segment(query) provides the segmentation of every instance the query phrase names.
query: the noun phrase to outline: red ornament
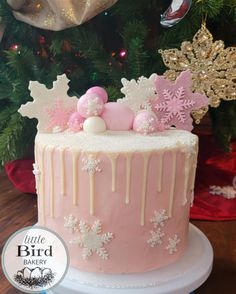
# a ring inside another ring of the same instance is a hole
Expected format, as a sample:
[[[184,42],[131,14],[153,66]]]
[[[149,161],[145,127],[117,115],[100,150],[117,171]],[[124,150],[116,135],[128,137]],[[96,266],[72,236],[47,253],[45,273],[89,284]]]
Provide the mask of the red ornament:
[[[9,49],[13,51],[17,51],[19,49],[19,45],[18,44],[15,44],[11,45]]]
[[[46,41],[44,36],[40,36],[39,39],[39,43],[41,44],[45,44],[46,42]]]
[[[126,50],[122,49],[124,50],[121,50],[119,54],[121,56],[119,57],[125,58],[127,53]]]

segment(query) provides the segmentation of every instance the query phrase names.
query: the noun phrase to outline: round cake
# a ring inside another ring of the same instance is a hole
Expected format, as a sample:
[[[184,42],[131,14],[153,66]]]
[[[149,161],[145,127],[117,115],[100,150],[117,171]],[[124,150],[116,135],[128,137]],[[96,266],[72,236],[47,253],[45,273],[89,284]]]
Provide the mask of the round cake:
[[[131,131],[108,131],[98,134],[92,134],[84,132],[73,133],[67,132],[53,133],[38,133],[35,142],[35,169],[38,198],[39,225],[44,226],[57,232],[64,240],[68,246],[71,266],[83,271],[102,273],[130,273],[150,271],[162,267],[175,261],[185,252],[188,239],[189,211],[193,196],[198,147],[198,137],[187,131],[173,129],[161,132],[145,135]]]
[[[142,76],[137,80],[122,79],[121,92],[126,96],[114,102],[108,102],[108,94],[105,89],[97,86],[91,88],[79,98],[67,96],[69,79],[64,75],[58,76],[51,89],[37,82],[30,82],[29,88],[33,99],[20,107],[19,112],[24,116],[38,119],[37,132],[35,142],[35,159],[34,170],[38,199],[39,224],[56,232],[63,238],[68,247],[70,262],[70,266],[82,272],[113,274],[141,273],[158,269],[176,261],[185,253],[188,245],[189,213],[192,202],[198,151],[198,137],[190,132],[193,128],[191,114],[202,113],[203,107],[207,108],[208,99],[205,95],[191,92],[192,73],[188,70],[181,73],[174,83],[154,73],[148,78]]]

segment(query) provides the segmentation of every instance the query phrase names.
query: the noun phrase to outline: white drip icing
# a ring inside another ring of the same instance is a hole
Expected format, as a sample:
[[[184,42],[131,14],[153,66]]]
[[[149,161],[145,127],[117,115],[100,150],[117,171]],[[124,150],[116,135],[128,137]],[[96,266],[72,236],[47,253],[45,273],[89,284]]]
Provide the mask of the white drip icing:
[[[130,200],[130,190],[131,174],[131,165],[132,155],[131,153],[126,155],[126,190],[125,203],[128,204],[129,204]]]
[[[145,223],[145,215],[146,199],[147,185],[147,181],[148,167],[149,163],[150,153],[144,153],[143,156],[144,163],[143,164],[143,179],[142,188],[141,205],[141,225],[142,227]]]
[[[50,215],[53,219],[54,217],[54,207],[55,203],[54,194],[54,166],[53,159],[54,149],[53,147],[49,147],[48,151],[49,157],[49,164],[50,182],[50,197],[49,195],[50,203]]]
[[[172,216],[173,204],[174,195],[175,189],[176,170],[176,152],[174,149],[171,153],[172,157],[172,165],[171,169],[170,184],[170,190],[169,201],[169,205],[168,216],[170,217]]]
[[[73,190],[73,205],[77,206],[78,204],[78,159],[79,155],[78,151],[74,150],[72,150],[72,172]]]

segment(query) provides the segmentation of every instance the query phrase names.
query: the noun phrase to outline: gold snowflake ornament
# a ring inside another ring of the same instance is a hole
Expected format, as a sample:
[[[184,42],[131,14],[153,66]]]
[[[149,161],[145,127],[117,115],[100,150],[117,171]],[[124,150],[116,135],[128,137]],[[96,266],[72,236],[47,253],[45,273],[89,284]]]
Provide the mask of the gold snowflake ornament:
[[[209,105],[212,107],[218,107],[220,103],[221,99],[226,100],[236,100],[236,47],[231,47],[225,48],[224,42],[221,40],[213,42],[213,37],[204,24],[203,24],[200,30],[195,35],[192,42],[186,41],[182,43],[181,50],[176,49],[160,50],[164,63],[170,69],[165,72],[165,76],[171,80],[175,80],[180,73],[186,69],[190,69],[193,75],[193,82],[192,91],[208,95],[209,100]],[[192,113],[196,123],[199,123],[201,118],[204,116],[208,109],[208,107],[204,107]]]

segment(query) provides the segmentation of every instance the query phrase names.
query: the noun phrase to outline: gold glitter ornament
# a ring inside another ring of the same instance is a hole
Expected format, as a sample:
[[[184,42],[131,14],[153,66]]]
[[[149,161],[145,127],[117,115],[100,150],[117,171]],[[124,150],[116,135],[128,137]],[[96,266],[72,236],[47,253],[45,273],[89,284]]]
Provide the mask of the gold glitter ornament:
[[[180,73],[186,69],[190,69],[193,75],[193,91],[208,95],[209,101],[209,105],[212,107],[218,107],[220,103],[221,99],[226,100],[236,100],[236,47],[231,47],[225,48],[224,42],[221,40],[213,42],[213,36],[203,23],[201,28],[195,35],[192,42],[184,41],[181,45],[181,50],[175,49],[159,50],[162,56],[165,65],[169,68],[164,75],[171,80],[175,80]],[[192,113],[196,123],[198,123],[208,110],[208,107],[204,107]]]

